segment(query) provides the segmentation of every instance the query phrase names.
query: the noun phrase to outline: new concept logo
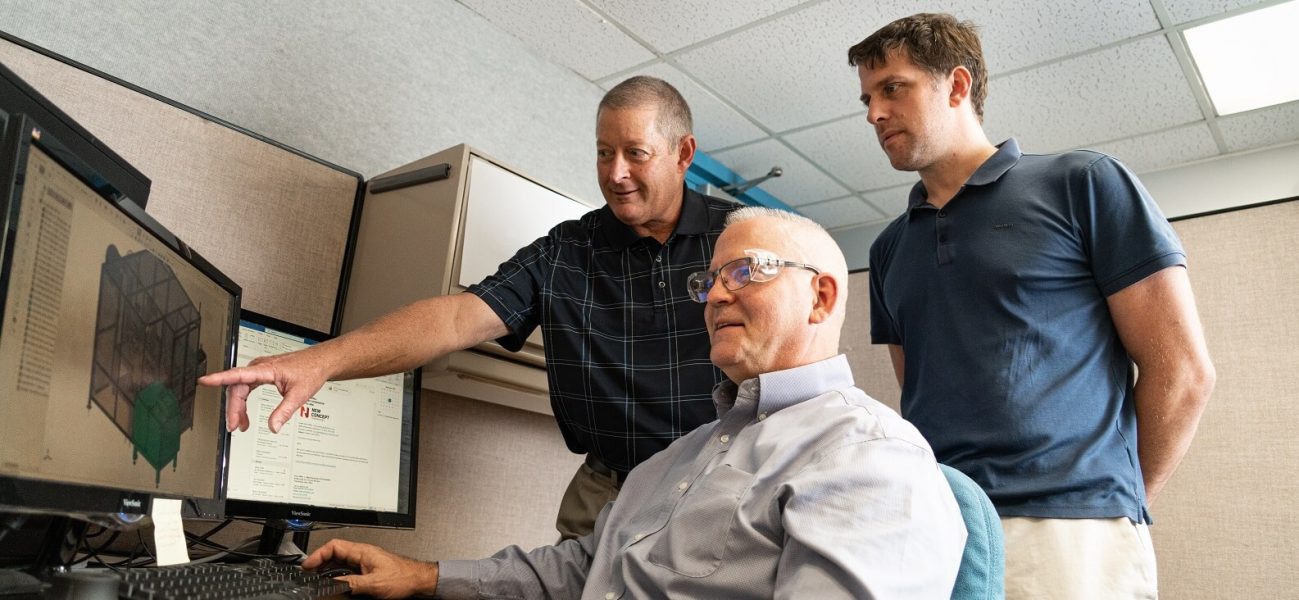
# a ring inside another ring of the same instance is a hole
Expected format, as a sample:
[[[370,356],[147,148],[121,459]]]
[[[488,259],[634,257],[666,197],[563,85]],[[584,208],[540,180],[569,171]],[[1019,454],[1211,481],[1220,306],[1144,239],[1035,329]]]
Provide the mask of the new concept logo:
[[[329,414],[325,414],[321,408],[307,405],[303,405],[299,410],[300,417],[305,419],[326,420],[330,418]]]

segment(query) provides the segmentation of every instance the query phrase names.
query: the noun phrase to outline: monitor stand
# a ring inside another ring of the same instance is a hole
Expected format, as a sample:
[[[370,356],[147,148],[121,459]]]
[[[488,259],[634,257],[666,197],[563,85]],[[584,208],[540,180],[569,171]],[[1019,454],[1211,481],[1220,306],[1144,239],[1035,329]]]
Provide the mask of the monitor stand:
[[[305,556],[311,530],[313,523],[309,521],[273,519],[268,519],[264,524],[257,548],[257,555],[301,554]],[[292,539],[286,542],[285,537],[288,532],[292,532]]]
[[[54,573],[64,570],[64,566],[71,563],[88,525],[86,522],[66,516],[50,515],[29,515],[9,513],[0,515],[0,519],[4,519],[4,533],[0,547],[0,554],[6,563],[13,565],[24,565],[21,570],[44,579]]]

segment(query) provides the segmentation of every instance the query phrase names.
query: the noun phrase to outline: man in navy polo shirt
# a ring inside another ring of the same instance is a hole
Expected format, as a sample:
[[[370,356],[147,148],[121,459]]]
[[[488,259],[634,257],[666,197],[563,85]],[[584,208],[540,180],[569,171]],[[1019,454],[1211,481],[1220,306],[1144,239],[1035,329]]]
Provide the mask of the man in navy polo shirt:
[[[617,84],[601,99],[596,117],[595,163],[605,206],[557,226],[501,265],[497,272],[460,294],[429,298],[401,308],[341,337],[298,352],[255,360],[248,366],[199,378],[204,385],[228,385],[227,428],[248,429],[245,399],[251,386],[276,384],[284,398],[268,419],[275,432],[328,380],[373,376],[407,370],[450,352],[495,339],[508,349],[517,351],[533,330],[543,328],[551,405],[569,450],[586,455],[563,497],[556,524],[562,538],[576,538],[591,532],[600,510],[617,496],[624,476],[636,465],[715,416],[710,391],[724,376],[709,362],[709,343],[702,312],[684,287],[688,273],[706,269],[727,215],[739,205],[696,193],[683,185],[696,148],[689,106],[676,89],[660,79],[638,75]]]
[[[982,485],[998,508],[1006,534],[1006,590],[1008,598],[1154,598],[1157,584],[1148,508],[1185,454],[1216,379],[1204,341],[1179,240],[1136,177],[1112,157],[1085,150],[1052,155],[1023,154],[1014,138],[992,146],[981,127],[988,79],[975,27],[947,15],[919,14],[890,23],[849,50],[849,63],[858,68],[863,101],[881,146],[895,169],[920,172],[905,213],[889,225],[870,248],[872,343],[887,344],[902,391],[902,414],[927,437],[940,461],[960,469]]]

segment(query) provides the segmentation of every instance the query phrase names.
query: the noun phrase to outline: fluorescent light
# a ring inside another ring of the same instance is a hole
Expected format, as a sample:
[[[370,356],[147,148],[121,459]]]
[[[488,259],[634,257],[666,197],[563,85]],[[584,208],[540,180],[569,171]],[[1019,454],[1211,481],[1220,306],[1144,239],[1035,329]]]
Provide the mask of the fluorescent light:
[[[1299,0],[1287,2],[1185,30],[1183,35],[1218,115],[1226,115],[1299,99],[1299,78],[1289,71],[1295,58],[1299,56]]]

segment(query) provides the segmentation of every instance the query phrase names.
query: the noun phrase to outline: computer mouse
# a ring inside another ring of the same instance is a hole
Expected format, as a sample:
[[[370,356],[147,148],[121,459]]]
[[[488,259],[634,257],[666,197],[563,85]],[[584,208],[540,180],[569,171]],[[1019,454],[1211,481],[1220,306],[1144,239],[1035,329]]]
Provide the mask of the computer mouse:
[[[316,570],[320,575],[331,578],[352,575],[358,575],[362,574],[360,567],[352,565],[332,563],[324,566]]]

